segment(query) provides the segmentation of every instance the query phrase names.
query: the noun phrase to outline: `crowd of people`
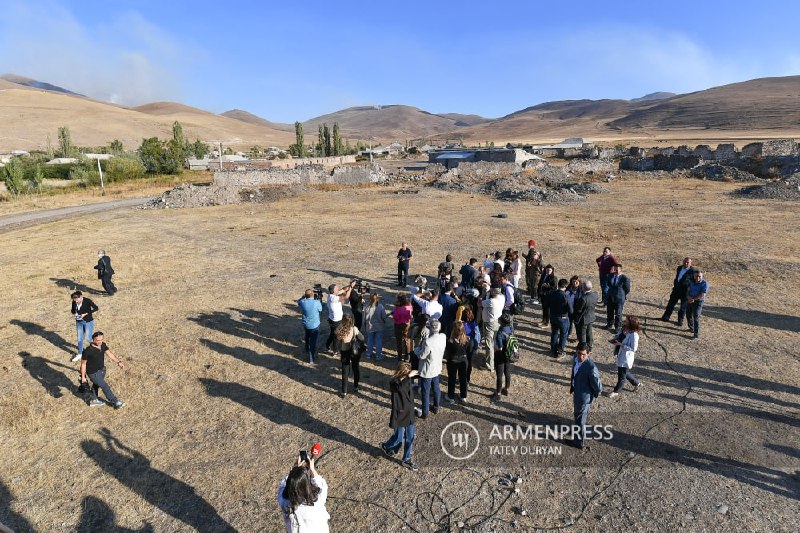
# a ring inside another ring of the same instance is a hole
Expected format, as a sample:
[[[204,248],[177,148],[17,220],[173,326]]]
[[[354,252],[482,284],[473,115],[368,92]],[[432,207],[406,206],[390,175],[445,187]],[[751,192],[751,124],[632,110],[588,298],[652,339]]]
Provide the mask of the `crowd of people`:
[[[339,354],[342,372],[341,396],[359,391],[361,357],[385,359],[383,337],[386,323],[392,321],[398,365],[390,381],[392,404],[390,419],[391,437],[379,446],[388,455],[396,455],[403,447],[402,465],[413,470],[418,469],[411,459],[416,420],[438,413],[443,404],[467,404],[473,369],[494,373],[495,388],[490,398],[493,402],[511,394],[514,363],[519,355],[514,323],[528,304],[541,305],[541,321],[535,325],[550,328],[550,357],[559,358],[566,354],[568,342],[575,343],[570,387],[573,394],[575,423],[581,431],[569,444],[584,449],[584,428],[591,403],[603,392],[599,371],[589,356],[595,346],[594,326],[598,309],[605,307],[605,329],[609,331],[617,368],[617,382],[609,397],[614,399],[623,391],[626,380],[637,390],[642,385],[632,372],[642,324],[638,317],[624,314],[633,284],[608,246],[596,260],[600,290],[596,291],[592,282],[578,275],[559,277],[532,240],[523,254],[512,248],[487,254],[482,259],[470,258],[458,267],[449,253],[438,266],[434,282],[421,274],[409,285],[409,264],[414,254],[406,242],[398,250],[397,286],[401,289],[388,310],[377,291],[364,293],[360,280],[353,280],[346,286],[331,285],[324,296],[309,289],[299,301],[305,332],[305,349],[309,362],[315,364],[323,296],[327,307],[329,334],[326,349],[330,355]],[[701,270],[694,268],[689,257],[677,269],[670,296],[662,320],[668,321],[677,305],[679,327],[686,316],[694,338],[699,338],[701,313],[708,287]],[[439,382],[446,367],[446,385]],[[344,304],[349,303],[352,313],[344,312]]]

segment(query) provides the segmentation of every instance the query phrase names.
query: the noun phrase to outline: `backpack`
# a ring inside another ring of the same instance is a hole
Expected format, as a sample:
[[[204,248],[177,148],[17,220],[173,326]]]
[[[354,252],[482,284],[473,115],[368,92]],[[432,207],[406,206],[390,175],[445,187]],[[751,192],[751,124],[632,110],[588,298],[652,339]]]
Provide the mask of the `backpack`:
[[[506,357],[507,361],[514,363],[519,361],[520,356],[519,353],[519,344],[517,339],[515,335],[511,334],[506,341],[504,349],[504,354]]]
[[[518,314],[520,315],[524,313],[525,308],[525,304],[523,292],[517,288],[514,292],[514,302],[510,308],[511,314],[517,315]]]

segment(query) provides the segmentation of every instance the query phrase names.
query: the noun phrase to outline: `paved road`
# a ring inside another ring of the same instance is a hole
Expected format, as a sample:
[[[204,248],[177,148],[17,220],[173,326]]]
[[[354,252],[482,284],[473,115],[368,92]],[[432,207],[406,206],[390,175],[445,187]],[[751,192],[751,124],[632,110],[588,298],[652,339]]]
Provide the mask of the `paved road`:
[[[150,197],[117,200],[63,208],[35,211],[2,216],[0,218],[0,233],[31,226],[68,218],[72,216],[86,214],[139,205],[150,199]]]

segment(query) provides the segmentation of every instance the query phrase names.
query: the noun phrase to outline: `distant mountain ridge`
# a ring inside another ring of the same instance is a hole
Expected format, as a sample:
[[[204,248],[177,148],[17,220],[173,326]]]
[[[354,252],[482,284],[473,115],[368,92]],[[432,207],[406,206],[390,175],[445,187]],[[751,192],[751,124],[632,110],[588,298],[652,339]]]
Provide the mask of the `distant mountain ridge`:
[[[582,137],[592,140],[675,138],[735,138],[800,137],[800,75],[750,80],[686,94],[655,92],[636,99],[565,100],[540,103],[495,119],[460,113],[433,113],[411,106],[398,104],[349,107],[302,122],[309,143],[315,136],[319,125],[338,123],[343,137],[351,140],[372,140],[375,144],[403,140],[434,141],[462,139],[467,142],[551,142],[570,137]],[[241,109],[234,109],[218,114],[176,102],[154,102],[131,108],[87,98],[62,87],[12,74],[0,75],[0,151],[12,149],[42,149],[60,126],[70,126],[75,144],[98,147],[118,138],[128,147],[137,147],[143,137],[170,137],[172,123],[177,120],[183,125],[186,136],[245,150],[253,146],[287,146],[294,141],[294,124],[275,123]]]
[[[38,89],[39,89],[71,95],[84,96],[80,94],[52,84],[8,73],[6,74],[0,75],[0,79],[3,79],[12,83]]]

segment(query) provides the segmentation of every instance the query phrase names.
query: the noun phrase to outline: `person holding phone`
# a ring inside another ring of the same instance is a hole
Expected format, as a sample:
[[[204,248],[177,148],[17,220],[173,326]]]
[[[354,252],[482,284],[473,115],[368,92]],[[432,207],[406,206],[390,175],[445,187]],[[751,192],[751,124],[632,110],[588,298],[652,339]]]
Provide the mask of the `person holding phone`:
[[[392,436],[387,442],[381,442],[380,446],[386,455],[391,456],[397,454],[401,446],[405,447],[401,464],[412,471],[418,471],[418,466],[411,461],[413,443],[415,436],[415,419],[414,394],[412,386],[412,379],[418,375],[418,371],[412,369],[410,362],[402,361],[398,364],[390,382],[391,398],[391,410],[389,426],[395,431]]]
[[[72,303],[71,306],[71,313],[76,322],[77,332],[77,354],[71,360],[71,362],[76,362],[82,359],[84,339],[89,344],[92,337],[94,327],[93,314],[99,310],[98,306],[89,298],[84,298],[81,291],[76,291],[71,294]]]
[[[326,533],[330,530],[328,523],[330,516],[325,506],[328,492],[328,486],[326,480],[319,475],[315,467],[315,458],[310,456],[303,450],[288,475],[280,482],[277,497],[283,516],[287,533],[298,533],[305,532]]]

